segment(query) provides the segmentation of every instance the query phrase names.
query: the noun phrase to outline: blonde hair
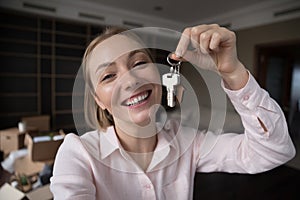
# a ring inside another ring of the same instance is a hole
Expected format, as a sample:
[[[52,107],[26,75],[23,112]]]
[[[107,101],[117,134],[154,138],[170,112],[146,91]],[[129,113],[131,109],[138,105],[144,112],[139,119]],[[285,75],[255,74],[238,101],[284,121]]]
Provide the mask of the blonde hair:
[[[104,130],[104,131],[110,126],[114,125],[114,121],[112,115],[106,110],[101,109],[98,105],[95,100],[95,87],[92,81],[90,71],[88,65],[88,57],[98,44],[111,37],[118,34],[123,34],[129,37],[142,44],[142,42],[138,36],[132,33],[127,33],[129,32],[124,33],[127,29],[119,27],[108,27],[104,32],[91,41],[86,50],[83,57],[82,64],[83,74],[85,81],[85,85],[84,108],[84,114],[85,120],[87,124],[90,128]],[[145,49],[146,52],[149,56],[153,62],[153,59],[149,50]]]

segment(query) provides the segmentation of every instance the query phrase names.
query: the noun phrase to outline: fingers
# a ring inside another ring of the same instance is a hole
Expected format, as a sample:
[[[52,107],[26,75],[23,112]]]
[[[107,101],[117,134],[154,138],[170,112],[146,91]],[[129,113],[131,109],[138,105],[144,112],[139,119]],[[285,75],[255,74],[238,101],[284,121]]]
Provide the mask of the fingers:
[[[213,51],[218,52],[221,46],[232,45],[235,40],[235,35],[231,31],[216,24],[211,24],[213,25],[201,25],[190,28],[186,28],[183,32],[181,37],[178,43],[175,53],[177,57],[183,57],[187,51],[189,44],[191,44],[195,49],[199,49],[203,54],[207,54]]]
[[[207,54],[209,51],[209,49],[208,49],[211,37],[211,35],[215,29],[219,27],[218,25],[199,25],[201,26],[196,26],[191,29],[191,37],[192,45],[195,49],[199,49],[202,53]]]
[[[181,58],[179,57],[183,57],[183,56],[186,52],[188,48],[190,41],[191,32],[191,28],[186,28],[183,32],[179,41],[176,49],[175,52],[176,57]]]

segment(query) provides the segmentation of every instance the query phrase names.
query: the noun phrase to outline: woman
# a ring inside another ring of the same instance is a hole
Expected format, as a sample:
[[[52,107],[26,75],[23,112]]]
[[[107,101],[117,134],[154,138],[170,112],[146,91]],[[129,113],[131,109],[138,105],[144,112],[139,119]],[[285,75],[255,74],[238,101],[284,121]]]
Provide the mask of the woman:
[[[176,60],[187,60],[198,66],[205,65],[208,69],[216,71],[222,78],[222,86],[241,117],[245,130],[245,134],[221,134],[211,150],[206,155],[201,155],[201,149],[205,141],[205,131],[199,132],[190,128],[180,126],[176,121],[172,121],[160,129],[155,122],[155,115],[161,101],[162,92],[160,76],[149,53],[135,35],[124,33],[117,29],[109,29],[90,43],[83,58],[84,75],[87,83],[85,107],[87,122],[96,130],[86,133],[80,137],[73,134],[68,134],[59,150],[55,161],[54,172],[51,181],[51,189],[56,199],[192,199],[193,191],[193,183],[195,172],[210,172],[217,171],[247,173],[257,173],[271,169],[286,162],[295,155],[295,150],[290,138],[284,116],[278,105],[274,102],[264,90],[260,88],[252,76],[237,58],[235,33],[216,25],[202,25],[185,29],[172,58]],[[195,47],[194,51],[187,50],[190,43]],[[212,59],[208,60],[202,59],[208,54]]]

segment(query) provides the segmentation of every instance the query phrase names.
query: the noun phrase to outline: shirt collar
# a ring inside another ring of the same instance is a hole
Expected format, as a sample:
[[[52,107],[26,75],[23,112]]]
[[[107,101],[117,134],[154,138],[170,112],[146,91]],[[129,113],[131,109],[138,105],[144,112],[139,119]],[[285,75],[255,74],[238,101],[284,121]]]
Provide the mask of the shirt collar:
[[[100,132],[100,158],[103,159],[104,159],[115,151],[115,150],[120,148],[120,146],[119,141],[117,137],[113,126],[111,126],[107,128],[106,132]]]
[[[119,149],[121,152],[123,149],[116,134],[115,130],[113,126],[111,126],[107,128],[106,132],[100,132],[100,159],[104,159],[110,155],[116,150]],[[157,136],[158,138],[158,142],[155,151],[162,151],[163,149],[169,151],[170,146],[174,146],[174,142],[172,141],[174,138],[166,132],[164,128],[161,124],[157,124],[157,130],[159,131]]]

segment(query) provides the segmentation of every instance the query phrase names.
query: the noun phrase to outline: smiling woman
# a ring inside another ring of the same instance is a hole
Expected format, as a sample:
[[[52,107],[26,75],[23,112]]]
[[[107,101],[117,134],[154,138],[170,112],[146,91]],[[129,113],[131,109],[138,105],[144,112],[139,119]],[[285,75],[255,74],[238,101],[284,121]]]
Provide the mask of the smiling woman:
[[[256,173],[269,170],[288,161],[295,155],[295,150],[291,141],[283,114],[279,107],[259,85],[237,57],[235,33],[215,24],[211,25],[201,25],[184,29],[172,59],[182,61],[188,61],[198,67],[217,72],[222,78],[222,87],[240,115],[245,127],[245,134],[232,133],[217,135],[208,130],[200,130],[182,125],[178,120],[170,119],[163,121],[157,121],[156,115],[161,107],[162,89],[158,64],[153,62],[151,55],[139,38],[131,32],[116,28],[108,29],[88,46],[83,59],[83,72],[86,83],[85,92],[85,114],[90,126],[95,129],[80,136],[73,134],[67,135],[57,154],[51,184],[51,189],[55,199],[178,199],[186,200],[192,199],[195,172],[212,172],[216,171],[246,173]],[[198,107],[193,108],[193,112],[198,112]],[[193,50],[188,48],[191,43]]]
[[[126,30],[122,28],[111,28],[93,41],[88,47],[84,56],[83,65],[84,74],[88,89],[85,90],[85,114],[86,120],[89,126],[95,128],[100,128],[104,130],[114,122],[111,116],[114,107],[119,108],[117,104],[125,106],[123,105],[126,103],[136,104],[127,107],[132,108],[137,108],[138,104],[134,101],[139,99],[134,97],[137,93],[133,94],[133,91],[148,81],[144,79],[146,74],[152,75],[147,77],[153,78],[156,80],[148,80],[149,83],[156,83],[160,84],[160,78],[157,70],[153,64],[153,59],[149,51],[142,46],[142,42],[136,36],[131,33],[125,36],[129,38],[126,41],[122,33]],[[115,89],[117,85],[125,87],[127,83],[127,87],[134,87],[130,90],[126,90],[128,94],[121,94]],[[147,101],[153,89],[149,89],[139,97],[147,96]],[[123,102],[117,102],[111,100],[120,100],[120,97],[112,96],[113,95],[122,95]],[[103,41],[109,37],[113,37],[104,42]],[[114,47],[118,47],[116,52]],[[156,103],[160,103],[159,98]],[[120,59],[117,57],[123,55]],[[95,98],[97,104],[90,102],[95,102]],[[137,84],[132,86],[129,84]],[[118,109],[114,110],[118,113]],[[91,107],[91,104],[96,107]],[[98,56],[92,56],[96,54]],[[121,67],[116,67],[120,65]],[[128,74],[127,72],[131,70]]]

